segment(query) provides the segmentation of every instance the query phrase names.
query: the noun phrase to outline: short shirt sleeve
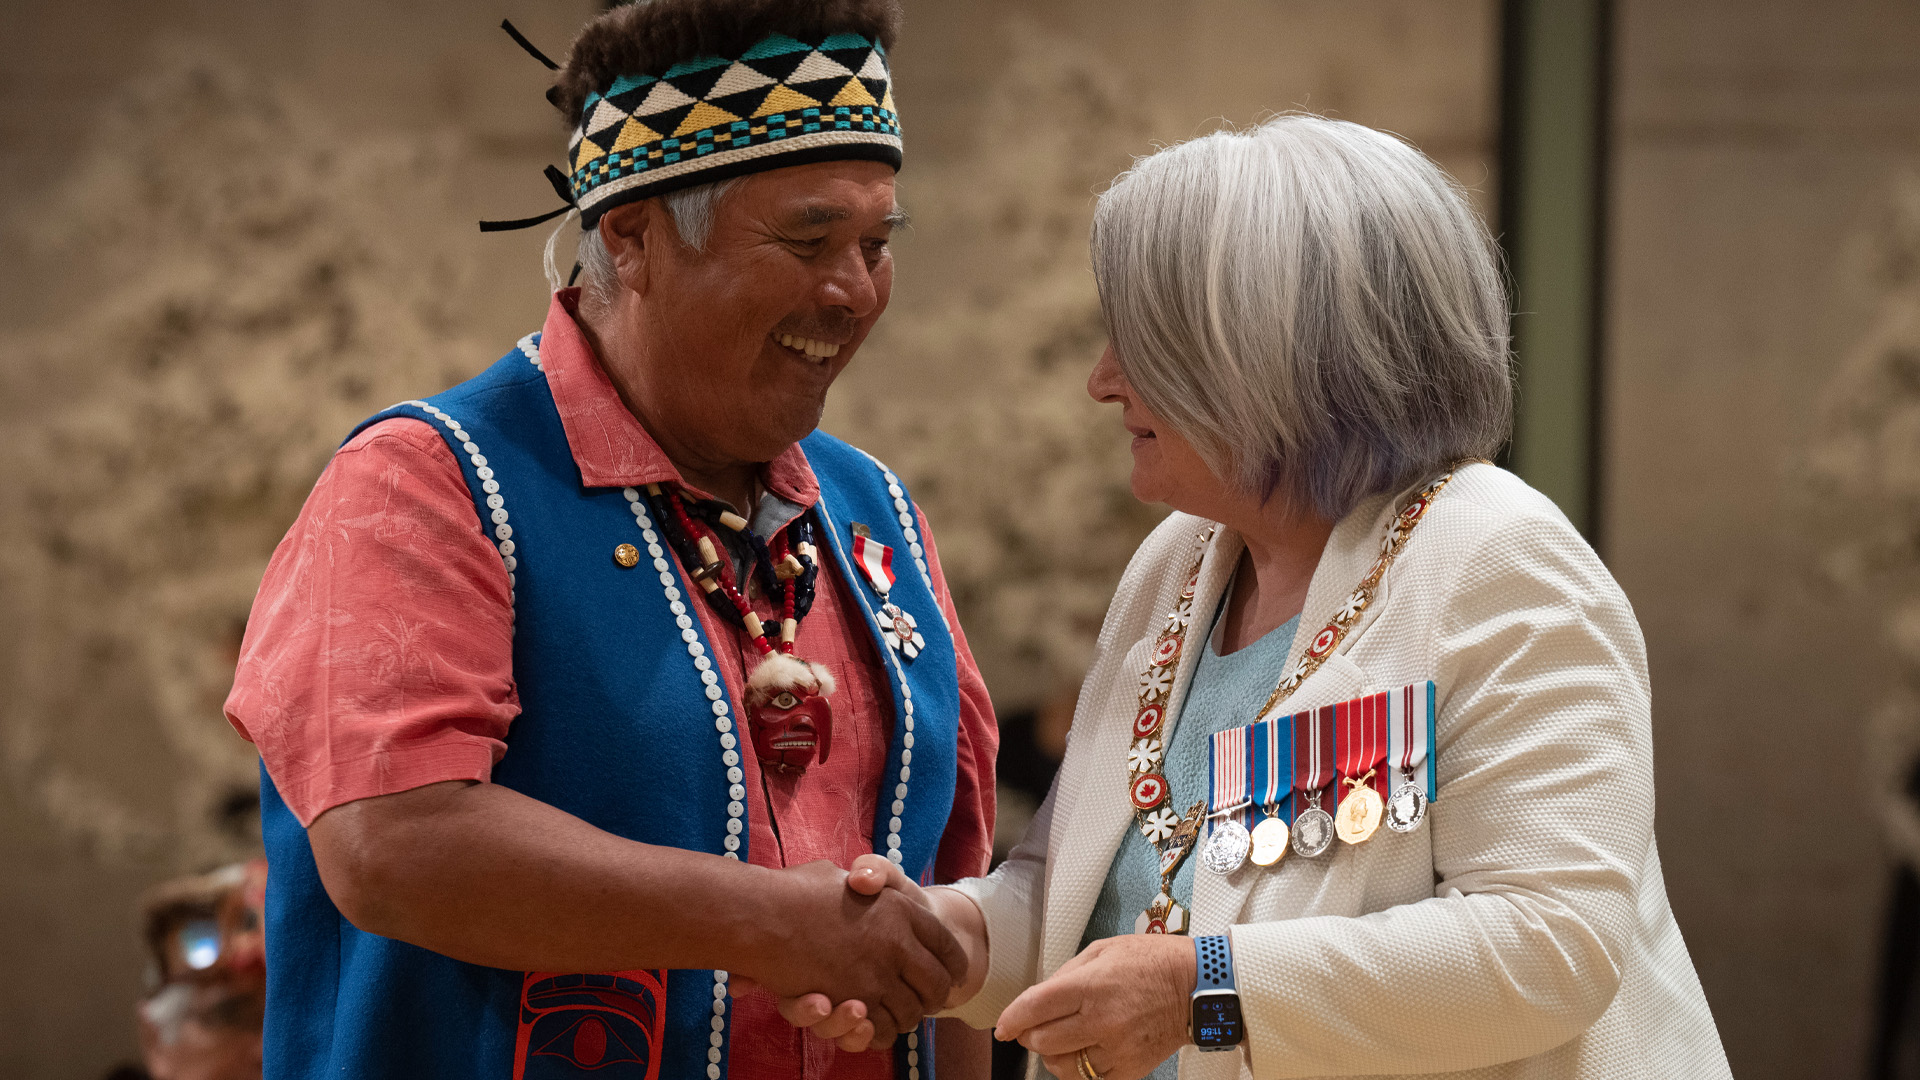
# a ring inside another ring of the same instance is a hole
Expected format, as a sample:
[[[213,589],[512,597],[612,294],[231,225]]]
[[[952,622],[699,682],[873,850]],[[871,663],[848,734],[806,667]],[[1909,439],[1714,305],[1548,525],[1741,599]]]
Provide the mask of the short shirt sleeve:
[[[520,708],[512,676],[512,599],[503,560],[484,534],[460,466],[442,439],[425,422],[395,417],[370,426],[337,451],[268,566],[249,619],[226,715],[238,732],[255,743],[281,797],[304,825],[339,804],[449,780],[485,780],[505,750],[504,737]]]

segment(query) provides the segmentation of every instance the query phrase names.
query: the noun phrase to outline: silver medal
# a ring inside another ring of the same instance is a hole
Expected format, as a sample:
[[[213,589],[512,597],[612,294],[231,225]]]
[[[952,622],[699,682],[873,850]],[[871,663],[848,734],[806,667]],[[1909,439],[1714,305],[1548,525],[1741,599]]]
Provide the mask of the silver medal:
[[[1231,874],[1244,864],[1252,844],[1249,832],[1240,822],[1229,817],[1215,827],[1202,852],[1202,858],[1209,869],[1218,874]]]
[[[1302,811],[1296,818],[1291,828],[1292,846],[1294,851],[1301,856],[1310,858],[1319,856],[1328,850],[1334,838],[1335,826],[1331,816],[1316,806]]]
[[[1428,800],[1421,786],[1414,781],[1405,781],[1395,790],[1385,809],[1384,822],[1390,830],[1399,833],[1408,833],[1417,829],[1425,818]]]

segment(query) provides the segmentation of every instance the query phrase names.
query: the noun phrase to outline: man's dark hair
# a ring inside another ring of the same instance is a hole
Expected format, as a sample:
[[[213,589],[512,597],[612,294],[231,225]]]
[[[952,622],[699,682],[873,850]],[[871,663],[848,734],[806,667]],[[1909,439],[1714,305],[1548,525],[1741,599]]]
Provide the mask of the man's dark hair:
[[[552,100],[570,126],[578,124],[586,98],[623,75],[661,75],[675,64],[700,55],[736,57],[766,36],[777,32],[812,43],[838,32],[860,33],[891,51],[904,17],[899,0],[637,0],[596,17],[577,34],[567,59],[557,73]]]

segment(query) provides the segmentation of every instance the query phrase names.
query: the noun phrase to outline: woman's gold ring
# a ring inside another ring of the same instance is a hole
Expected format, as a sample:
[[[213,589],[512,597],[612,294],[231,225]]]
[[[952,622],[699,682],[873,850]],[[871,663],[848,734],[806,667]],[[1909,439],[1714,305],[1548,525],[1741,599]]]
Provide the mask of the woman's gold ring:
[[[1078,1054],[1078,1061],[1079,1071],[1084,1080],[1103,1080],[1102,1076],[1095,1070],[1090,1061],[1087,1050],[1083,1048]]]

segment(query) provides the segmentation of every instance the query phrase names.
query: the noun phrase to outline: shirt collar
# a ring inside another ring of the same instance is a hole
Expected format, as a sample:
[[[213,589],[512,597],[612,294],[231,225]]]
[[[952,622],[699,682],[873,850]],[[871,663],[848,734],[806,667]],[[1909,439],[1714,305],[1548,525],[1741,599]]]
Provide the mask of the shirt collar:
[[[580,289],[570,288],[555,292],[543,329],[539,350],[544,372],[583,484],[589,487],[626,487],[657,483],[675,483],[703,499],[711,496],[690,487],[651,434],[626,407],[575,319]],[[811,507],[819,498],[818,482],[798,444],[791,445],[761,468],[760,479],[770,493],[801,508]]]

